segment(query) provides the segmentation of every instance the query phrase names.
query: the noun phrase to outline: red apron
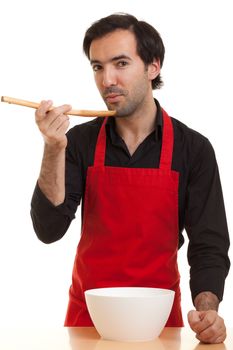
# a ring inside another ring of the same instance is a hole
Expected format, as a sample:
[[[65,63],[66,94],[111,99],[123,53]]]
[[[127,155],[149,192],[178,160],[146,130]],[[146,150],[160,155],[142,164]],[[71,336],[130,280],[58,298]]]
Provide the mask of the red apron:
[[[183,323],[180,302],[180,292],[179,285],[180,277],[177,264],[178,238],[178,190],[179,174],[171,169],[173,149],[173,127],[170,117],[163,110],[163,135],[161,155],[159,168],[128,168],[105,166],[106,138],[105,126],[107,119],[106,117],[99,132],[95,153],[94,165],[88,168],[87,174],[84,211],[82,232],[75,259],[72,278],[72,283],[69,293],[69,303],[65,322],[65,326],[93,326],[85,302],[84,291],[88,289],[106,287],[126,286],[167,288],[175,291],[175,297],[173,307],[166,326],[182,327]]]

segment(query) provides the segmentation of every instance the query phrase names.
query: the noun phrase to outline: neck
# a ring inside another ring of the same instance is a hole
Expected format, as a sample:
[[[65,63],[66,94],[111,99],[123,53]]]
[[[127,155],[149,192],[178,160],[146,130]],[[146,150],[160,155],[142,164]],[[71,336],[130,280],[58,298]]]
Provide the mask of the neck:
[[[129,117],[116,118],[115,123],[116,121],[116,129],[121,138],[123,139],[126,144],[131,155],[132,155],[138,146],[155,128],[156,115],[157,111],[157,107],[155,103],[153,97],[149,102],[145,103],[143,107],[138,110],[132,115],[128,116]]]
[[[155,128],[155,124],[157,109],[157,107],[152,97],[152,99],[149,103],[145,103],[143,107],[138,110],[132,115],[125,117],[116,118],[115,120],[116,124],[116,128],[119,135],[123,138],[130,133],[136,137],[142,135],[148,134],[152,132]]]

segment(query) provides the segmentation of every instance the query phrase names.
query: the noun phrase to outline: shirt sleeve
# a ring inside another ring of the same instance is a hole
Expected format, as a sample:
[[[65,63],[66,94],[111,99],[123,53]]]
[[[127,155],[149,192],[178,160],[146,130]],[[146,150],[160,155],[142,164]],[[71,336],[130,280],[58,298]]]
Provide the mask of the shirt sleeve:
[[[193,302],[196,295],[204,291],[210,291],[216,295],[221,302],[223,295],[225,279],[229,271],[230,263],[228,255],[229,243],[229,237],[223,197],[218,167],[213,148],[209,141],[205,139],[192,161],[187,191],[187,197],[185,221],[185,228],[189,238],[188,255],[188,261],[190,265],[190,286]]]
[[[75,217],[75,213],[82,197],[83,189],[83,176],[78,153],[76,147],[75,140],[73,140],[72,133],[68,133],[68,145],[66,151],[66,176],[65,174],[66,197],[64,202],[58,206],[54,206],[43,193],[37,183],[35,187],[31,202],[31,210],[30,212],[35,233],[40,240],[45,243],[52,243],[62,238],[69,228],[71,222]]]

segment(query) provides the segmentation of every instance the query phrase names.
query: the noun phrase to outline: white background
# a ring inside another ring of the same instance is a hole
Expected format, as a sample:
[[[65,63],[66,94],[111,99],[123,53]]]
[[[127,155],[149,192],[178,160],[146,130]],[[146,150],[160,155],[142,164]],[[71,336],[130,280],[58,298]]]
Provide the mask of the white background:
[[[27,0],[10,0],[1,2],[0,11],[0,95],[6,95],[38,102],[42,99],[53,99],[55,105],[69,103],[76,109],[106,109],[94,84],[90,65],[82,52],[82,42],[85,31],[93,21],[115,12],[129,12],[157,27],[165,43],[166,55],[162,74],[165,84],[161,91],[154,93],[168,113],[208,137],[214,147],[219,165],[230,234],[233,228],[232,205],[233,186],[232,181],[232,152],[233,148],[231,119],[233,115],[232,101],[233,61],[232,36],[233,29],[232,20],[231,1],[223,0],[170,1],[152,0],[154,1],[119,0],[114,2],[102,0],[81,2],[75,0],[39,1]],[[42,244],[34,234],[30,218],[30,201],[39,171],[43,147],[42,138],[34,122],[34,110],[28,108],[0,103],[0,150],[1,154],[0,191],[0,325],[36,326],[63,325],[66,309],[74,255],[80,234],[80,207],[77,213],[76,219],[63,239],[51,245]],[[186,313],[192,306],[189,289],[189,269],[186,258],[187,238],[184,231],[186,242],[179,254],[184,319],[186,324]],[[220,313],[225,319],[227,326],[233,327],[233,320],[231,316],[232,304],[233,275],[232,270],[227,279],[224,299],[220,307]],[[88,120],[78,117],[72,117],[71,126]],[[232,247],[229,255],[233,259]]]

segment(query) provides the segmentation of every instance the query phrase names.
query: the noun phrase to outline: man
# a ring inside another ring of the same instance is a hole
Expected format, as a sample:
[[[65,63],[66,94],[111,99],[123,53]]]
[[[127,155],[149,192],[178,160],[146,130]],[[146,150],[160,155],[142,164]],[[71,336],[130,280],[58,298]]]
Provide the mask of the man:
[[[175,290],[175,302],[166,326],[183,326],[180,301],[179,274],[177,264],[177,252],[184,240],[182,232],[185,227],[189,238],[188,259],[190,266],[190,286],[195,310],[188,312],[188,322],[199,340],[208,343],[218,343],[224,341],[226,334],[224,320],[218,315],[218,306],[223,296],[224,284],[230,265],[228,256],[229,240],[223,200],[217,164],[212,146],[206,138],[168,115],[153,97],[153,89],[159,88],[162,84],[160,73],[164,57],[164,45],[158,32],[148,24],[128,14],[114,14],[98,21],[87,30],[83,44],[84,51],[89,59],[93,70],[96,84],[109,110],[116,110],[116,116],[108,118],[99,118],[75,127],[66,133],[69,123],[66,113],[72,108],[68,104],[50,110],[53,101],[42,101],[36,113],[36,121],[45,141],[44,155],[39,177],[32,200],[31,214],[37,236],[45,243],[51,243],[61,238],[67,230],[77,208],[82,198],[82,232],[74,263],[72,283],[65,326],[89,326],[93,325],[85,305],[84,290],[92,288],[118,286],[141,286],[166,288]]]

